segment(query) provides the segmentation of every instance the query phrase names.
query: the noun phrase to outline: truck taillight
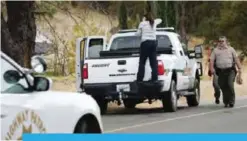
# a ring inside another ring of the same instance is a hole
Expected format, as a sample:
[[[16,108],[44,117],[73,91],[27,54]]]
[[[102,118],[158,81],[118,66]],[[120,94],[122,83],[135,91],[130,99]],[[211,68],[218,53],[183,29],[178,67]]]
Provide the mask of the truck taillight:
[[[162,61],[160,60],[158,60],[158,75],[164,75],[165,71],[164,65]]]
[[[83,79],[88,79],[88,64],[86,62],[83,67]]]

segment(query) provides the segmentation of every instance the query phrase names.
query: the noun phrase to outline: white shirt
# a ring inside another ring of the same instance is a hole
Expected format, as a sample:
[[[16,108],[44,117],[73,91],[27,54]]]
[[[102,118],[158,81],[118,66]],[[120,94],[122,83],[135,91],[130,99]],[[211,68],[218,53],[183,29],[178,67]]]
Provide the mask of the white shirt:
[[[161,23],[163,21],[160,19],[155,19],[154,21],[153,28],[150,24],[149,21],[142,21],[139,25],[138,29],[136,33],[136,35],[141,36],[141,38],[142,42],[146,40],[156,40],[156,29],[157,25]]]

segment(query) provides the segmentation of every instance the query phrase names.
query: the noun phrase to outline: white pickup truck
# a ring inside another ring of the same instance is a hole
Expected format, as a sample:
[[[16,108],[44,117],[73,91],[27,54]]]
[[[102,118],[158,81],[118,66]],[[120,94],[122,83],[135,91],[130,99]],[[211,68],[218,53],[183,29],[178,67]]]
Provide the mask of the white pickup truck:
[[[126,108],[134,108],[138,104],[148,100],[150,105],[153,100],[162,100],[164,111],[175,112],[177,109],[177,101],[180,96],[185,96],[189,106],[198,106],[200,99],[200,77],[202,74],[202,64],[200,60],[202,57],[202,48],[200,45],[195,47],[195,50],[191,51],[187,51],[182,42],[179,35],[173,31],[173,28],[157,28],[157,40],[158,44],[157,49],[158,71],[158,81],[154,83],[147,80],[151,79],[151,70],[148,59],[146,63],[144,82],[140,83],[135,83],[139,62],[139,51],[141,38],[135,35],[136,29],[122,30],[112,36],[107,47],[106,42],[106,38],[102,36],[93,36],[77,39],[76,67],[77,79],[77,88],[78,92],[84,91],[96,99],[101,109],[102,114],[106,113],[108,102],[116,101],[120,106],[122,102]]]

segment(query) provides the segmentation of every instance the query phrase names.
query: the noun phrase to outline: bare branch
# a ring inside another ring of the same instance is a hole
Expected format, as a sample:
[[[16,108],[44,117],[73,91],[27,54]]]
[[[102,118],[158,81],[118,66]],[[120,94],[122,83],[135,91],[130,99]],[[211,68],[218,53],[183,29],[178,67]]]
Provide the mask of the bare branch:
[[[48,24],[54,34],[54,36],[56,36],[59,40],[63,42],[61,38],[59,37],[54,28],[46,17],[45,14],[43,17]]]
[[[43,15],[48,14],[48,12],[42,11],[34,11],[34,14],[39,15]]]
[[[242,14],[247,17],[247,12],[245,11],[243,11]]]
[[[60,7],[59,6],[54,4],[53,2],[47,1],[46,2],[55,7],[59,9],[64,12],[72,18],[73,21],[74,19],[74,22],[78,25],[79,25],[77,21],[73,15],[68,9]],[[89,27],[88,23],[85,22],[85,19],[83,19],[79,16],[75,16],[80,19],[84,22],[84,25],[85,23],[87,27],[88,26]]]

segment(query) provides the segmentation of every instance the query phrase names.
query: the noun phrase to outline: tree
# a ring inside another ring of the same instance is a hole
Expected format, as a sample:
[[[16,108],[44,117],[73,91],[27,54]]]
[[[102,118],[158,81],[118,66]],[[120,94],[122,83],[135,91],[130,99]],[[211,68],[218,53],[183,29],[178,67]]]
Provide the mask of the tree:
[[[3,47],[3,52],[4,52],[12,58],[18,63],[22,66],[29,68],[30,68],[31,57],[33,53],[35,45],[36,29],[35,18],[34,14],[35,6],[35,2],[33,1],[27,1],[23,2],[19,1],[6,1],[7,15],[7,20],[6,22],[3,16],[3,12],[1,11],[2,18],[1,19],[2,24],[1,22],[3,32],[1,32],[3,37],[0,39],[3,39],[1,43],[2,49]]]
[[[124,1],[121,1],[120,4],[119,13],[118,11],[119,15],[119,25],[121,29],[127,29],[128,28],[127,23],[127,18],[128,18],[126,5]]]
[[[22,64],[23,64],[23,59],[20,55],[19,53],[19,49],[16,43],[13,41],[9,31],[7,23],[4,19],[4,16],[2,11],[1,14],[1,43],[2,51],[5,53],[17,62],[17,63]]]
[[[180,4],[179,6],[181,10],[180,15],[179,27],[180,31],[179,29],[181,36],[182,40],[186,45],[187,47],[188,40],[187,40],[186,25],[186,2],[182,1],[178,4]]]
[[[247,3],[245,2],[225,2],[222,6],[222,8],[220,12],[220,17],[218,22],[216,23],[219,25],[219,29],[218,29],[221,34],[226,36],[228,37],[230,41],[232,46],[242,51],[242,56],[247,56],[247,46],[246,42],[247,38],[246,34],[247,32],[247,25],[246,27],[247,19],[247,13],[246,11],[247,7]]]
[[[239,2],[235,1],[227,2],[221,2],[217,1],[219,2],[197,2],[192,9],[194,10],[193,19],[190,16],[188,20],[189,21],[190,27],[188,27],[188,31],[192,34],[197,36],[201,36],[206,38],[206,43],[210,41],[210,40],[214,40],[218,38],[218,36],[223,35],[227,37],[233,47],[242,51],[241,55],[239,56],[247,56],[247,47],[246,42],[247,38],[246,34],[247,30],[246,22],[247,24],[247,13],[246,11],[247,7],[247,3],[245,2]],[[193,26],[198,28],[194,28],[196,29],[190,28]]]
[[[175,27],[176,23],[176,16],[173,15],[176,15],[175,6],[174,7],[175,3],[174,1],[166,1],[167,5],[166,3],[166,8],[167,10],[166,11],[167,15],[166,13],[167,17],[167,25],[165,26],[174,27]]]
[[[151,13],[155,16],[153,17],[157,17],[157,7],[156,3],[157,5],[156,1],[147,1],[146,8],[146,12],[153,12]]]
[[[157,4],[158,5],[157,8],[157,17],[162,19],[162,23],[158,26],[162,27],[167,26],[167,18],[166,9],[167,11],[166,7],[167,9],[166,4],[168,2],[164,1],[158,1]]]

